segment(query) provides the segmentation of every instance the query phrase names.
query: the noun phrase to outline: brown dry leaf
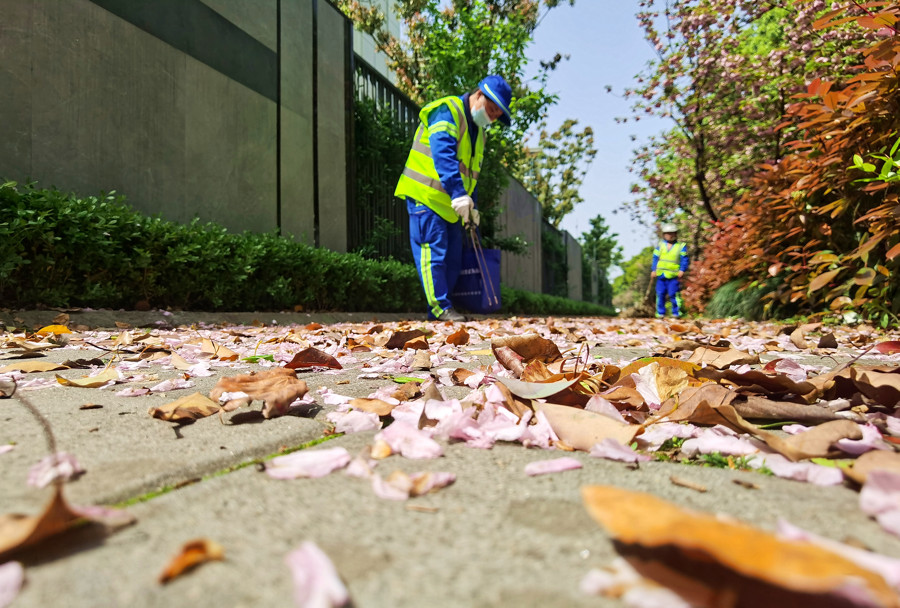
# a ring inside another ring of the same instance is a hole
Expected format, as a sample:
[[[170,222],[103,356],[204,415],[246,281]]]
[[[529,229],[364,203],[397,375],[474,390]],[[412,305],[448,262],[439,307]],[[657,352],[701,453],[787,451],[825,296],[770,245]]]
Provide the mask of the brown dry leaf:
[[[134,517],[124,511],[111,512],[103,507],[89,507],[82,509],[71,507],[64,498],[61,485],[53,487],[53,497],[39,516],[29,516],[18,514],[0,514],[0,563],[2,563],[19,551],[35,546],[44,540],[64,532],[79,522],[87,521],[104,525],[110,528],[116,528],[133,523]]]
[[[464,326],[460,326],[458,330],[453,333],[446,338],[446,342],[453,345],[458,346],[462,346],[468,343],[470,338],[469,334]]]
[[[520,420],[527,410],[531,412],[530,401],[517,399],[503,383],[498,382],[493,385],[503,395],[505,407],[515,414]]]
[[[842,418],[833,411],[820,406],[771,400],[763,397],[748,395],[746,400],[735,400],[731,404],[740,415],[746,419],[775,420],[788,420],[805,424],[817,424]]]
[[[357,340],[351,337],[347,339],[347,348],[352,352],[367,352],[371,351],[371,347],[365,344],[363,340]]]
[[[565,379],[549,369],[547,365],[541,361],[534,360],[527,364],[521,374],[520,379],[527,382],[547,382],[556,380]]]
[[[797,348],[801,349],[805,349],[809,348],[809,343],[805,339],[805,332],[802,325],[793,331],[790,335],[790,340]]]
[[[206,539],[196,539],[186,543],[178,554],[168,564],[158,578],[158,583],[163,584],[207,561],[224,560],[224,548],[216,542]]]
[[[533,406],[536,411],[540,411],[544,413],[550,425],[559,438],[568,445],[578,450],[589,451],[599,442],[607,438],[612,438],[627,446],[632,442],[640,427],[636,425],[624,424],[607,416],[573,407],[551,403],[534,402]]]
[[[701,346],[694,351],[688,362],[699,365],[704,364],[720,369],[725,369],[733,365],[754,364],[761,363],[758,356],[730,347],[723,347]]]
[[[882,405],[895,406],[900,400],[900,372],[900,368],[885,366],[878,367],[854,366],[849,369],[851,379],[859,391],[864,395]]]
[[[151,407],[148,412],[151,417],[174,422],[180,422],[190,420],[196,420],[219,412],[220,408],[219,404],[198,392],[189,395],[159,407]]]
[[[670,399],[663,403],[654,422],[664,418],[668,421],[675,422],[688,421],[693,423],[714,425],[723,423],[723,417],[716,411],[718,407],[729,404],[738,396],[735,392],[724,387],[713,383],[708,383],[698,387],[689,387],[683,391],[675,398]],[[724,423],[734,430],[742,431],[742,426],[736,427],[728,423]]]
[[[8,364],[0,369],[0,373],[19,371],[25,373],[44,372],[68,369],[67,366],[47,361],[21,361],[23,362]]]
[[[431,360],[431,354],[429,350],[417,350],[417,351],[410,366],[415,369],[428,370],[432,368]]]
[[[833,333],[829,333],[820,337],[820,338],[817,344],[817,348],[822,348],[835,349],[839,346],[835,336]]]
[[[806,403],[813,403],[819,398],[821,391],[815,384],[809,381],[796,382],[783,374],[769,374],[756,370],[739,373],[733,370],[716,370],[708,367],[697,371],[696,376],[702,379],[708,379],[728,385],[734,385],[737,391],[743,393],[759,393],[771,397],[776,398],[792,395]]]
[[[349,405],[354,408],[363,411],[377,414],[379,416],[388,416],[396,406],[379,399],[361,398],[357,398],[349,400]]]
[[[224,392],[243,392],[252,400],[264,400],[263,415],[266,419],[283,415],[293,401],[305,395],[308,389],[306,382],[297,379],[295,370],[285,368],[276,368],[244,375],[222,378],[215,385],[210,394],[211,399],[217,402]],[[244,404],[246,400],[235,400],[239,402],[233,407],[239,407]],[[230,402],[224,405],[223,409],[228,411]]]
[[[403,345],[403,349],[406,350],[410,349],[417,350],[429,350],[429,345],[425,336],[419,336],[408,341]]]
[[[98,388],[104,386],[110,381],[114,381],[119,379],[119,374],[115,369],[110,368],[93,377],[87,377],[79,379],[69,379],[56,375],[58,383],[63,385],[84,388]]]
[[[768,432],[766,437],[760,437],[771,447],[793,461],[798,461],[803,459],[835,456],[844,453],[834,446],[837,441],[845,438],[853,440],[862,439],[862,433],[857,424],[849,420],[834,420],[820,425],[798,434],[784,438]]]
[[[841,469],[845,476],[863,486],[869,473],[876,470],[885,470],[897,473],[900,473],[900,454],[892,451],[880,450],[873,450],[863,454],[856,459],[851,467]]]
[[[525,369],[525,365],[523,357],[510,348],[505,346],[501,346],[493,350],[494,356],[501,365],[512,372],[518,378],[520,379]]]
[[[653,363],[657,363],[661,367],[674,367],[685,371],[687,375],[693,377],[700,368],[698,365],[684,361],[667,357],[645,357],[633,362],[621,369],[616,384],[620,381],[622,381],[629,377],[632,373],[636,373],[642,368]]]
[[[505,336],[492,339],[491,346],[496,355],[497,349],[504,346],[510,348],[523,358],[524,364],[536,359],[547,363],[561,359],[561,354],[555,343],[536,334],[521,335]]]
[[[664,401],[670,397],[678,394],[688,387],[689,383],[689,375],[683,370],[675,367],[665,366],[658,369],[656,376],[656,380],[657,390],[661,400]]]
[[[457,368],[449,375],[454,385],[461,386],[465,384],[465,380],[471,376],[475,375],[475,372],[464,368]]]
[[[616,386],[600,394],[609,401],[615,404],[619,404],[633,408],[639,408],[644,405],[644,398],[634,387],[622,386]]]
[[[399,331],[393,333],[384,345],[386,348],[393,349],[401,349],[405,348],[406,343],[416,338],[421,337],[426,335],[424,331],[417,329],[413,330]]]
[[[183,371],[190,369],[193,364],[190,363],[176,353],[172,353],[170,361],[173,366],[177,369]]]
[[[236,361],[239,357],[238,353],[235,352],[223,345],[219,345],[207,338],[203,338],[201,344],[201,352],[211,354],[213,357],[222,361]]]
[[[332,356],[324,352],[313,347],[309,347],[295,354],[291,361],[283,367],[293,369],[302,369],[316,367],[321,367],[335,369],[343,369],[342,365]]]
[[[581,493],[587,510],[614,537],[616,547],[639,573],[676,591],[689,602],[702,607],[724,606],[788,606],[800,608],[828,605],[846,605],[838,601],[841,591],[850,588],[865,590],[874,605],[896,608],[900,605],[900,599],[881,576],[812,543],[782,540],[775,535],[740,522],[686,510],[648,494],[607,486],[584,486]],[[730,598],[731,602],[723,604],[723,598]]]
[[[68,326],[70,321],[70,315],[66,313],[60,313],[52,319],[52,324],[57,325]]]

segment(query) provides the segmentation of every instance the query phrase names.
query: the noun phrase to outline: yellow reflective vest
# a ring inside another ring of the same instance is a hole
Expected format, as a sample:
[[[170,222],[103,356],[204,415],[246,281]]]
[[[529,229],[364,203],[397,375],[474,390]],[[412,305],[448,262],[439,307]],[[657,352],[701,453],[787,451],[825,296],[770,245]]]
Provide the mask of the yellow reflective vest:
[[[686,247],[684,243],[680,242],[674,243],[670,249],[666,241],[660,241],[657,247],[654,251],[654,255],[658,257],[656,268],[657,274],[667,278],[672,278],[677,276],[680,269],[680,262],[682,255],[686,255]]]
[[[409,156],[394,193],[396,197],[404,198],[409,197],[424,204],[440,215],[444,220],[453,223],[459,220],[458,215],[453,211],[449,194],[444,190],[434,163],[429,138],[431,133],[446,131],[456,139],[460,173],[465,190],[471,196],[475,189],[482,164],[484,149],[484,130],[479,128],[476,136],[474,150],[468,132],[468,125],[461,97],[449,96],[428,103],[420,112],[420,124],[416,132]],[[454,122],[443,121],[429,127],[428,118],[430,112],[444,104],[450,109]]]

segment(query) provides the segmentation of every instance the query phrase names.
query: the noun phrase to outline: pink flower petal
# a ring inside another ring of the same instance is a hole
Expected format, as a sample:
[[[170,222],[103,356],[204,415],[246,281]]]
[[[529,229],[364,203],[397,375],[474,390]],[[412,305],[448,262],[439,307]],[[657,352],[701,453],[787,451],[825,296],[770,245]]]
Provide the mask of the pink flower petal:
[[[638,462],[651,460],[650,454],[640,454],[634,451],[630,446],[626,446],[612,438],[606,438],[594,445],[590,452],[590,456],[623,462]]]
[[[314,478],[325,476],[336,470],[346,466],[351,462],[351,457],[345,448],[341,447],[324,449],[309,449],[274,458],[266,467],[266,473],[272,477],[278,479]]]
[[[5,445],[0,446],[0,454],[6,453],[11,451],[16,447],[12,444],[7,444]]]
[[[865,484],[860,492],[860,507],[863,512],[869,515],[875,515],[900,510],[900,473],[881,470],[874,470],[867,475]]]
[[[44,458],[30,469],[27,481],[28,485],[41,488],[45,487],[58,480],[65,482],[70,480],[85,471],[77,461],[73,455],[64,452],[60,452],[55,455],[51,455]]]
[[[693,457],[698,454],[709,454],[718,452],[724,455],[747,455],[759,452],[758,447],[745,438],[741,437],[726,427],[719,426],[701,430],[697,437],[686,440],[682,445],[681,452],[688,457]]]
[[[377,414],[373,412],[367,412],[359,410],[352,410],[347,412],[331,412],[326,415],[326,419],[335,425],[335,432],[342,433],[355,433],[370,430],[376,430],[382,428],[382,424],[381,420]]]
[[[658,450],[666,440],[674,438],[690,438],[698,435],[700,431],[699,427],[689,424],[684,424],[673,422],[662,422],[648,425],[642,434],[636,438],[639,446],[643,449],[654,451]]]
[[[294,585],[294,604],[300,608],[334,608],[346,605],[349,600],[349,593],[328,556],[314,543],[310,541],[306,541],[297,549],[289,553],[285,559],[286,563],[291,571]]]
[[[522,444],[526,447],[539,447],[543,449],[551,449],[553,442],[558,441],[558,437],[552,428],[543,411],[538,411],[534,417],[536,423],[527,426],[521,438]]]
[[[765,454],[755,456],[749,460],[749,467],[758,468],[765,466],[771,470],[775,476],[788,479],[807,482],[823,486],[843,484],[843,475],[837,467],[828,467],[806,462],[792,462],[779,454]]]
[[[600,395],[593,395],[588,401],[584,409],[590,411],[601,414],[623,423],[626,423],[625,419],[614,405]]]
[[[582,468],[582,464],[579,460],[569,457],[563,457],[559,458],[532,462],[525,466],[524,470],[527,475],[532,476],[553,473]]]
[[[20,562],[11,561],[0,565],[0,608],[4,608],[12,604],[13,601],[21,590],[24,580],[24,569]]]
[[[425,433],[412,424],[396,421],[375,436],[375,440],[381,439],[389,445],[394,453],[398,453],[407,458],[418,459],[438,458],[444,454],[441,446]]]
[[[859,440],[841,439],[836,442],[838,448],[850,454],[857,455],[873,450],[879,449],[883,450],[892,449],[883,441],[881,433],[874,425],[870,424],[859,425],[863,437]]]
[[[150,389],[142,387],[128,387],[124,389],[115,393],[115,396],[120,397],[136,397],[146,395],[150,393]]]
[[[408,477],[395,476],[388,480],[383,478],[379,474],[372,475],[372,488],[376,496],[383,499],[401,501],[408,499],[412,483]]]

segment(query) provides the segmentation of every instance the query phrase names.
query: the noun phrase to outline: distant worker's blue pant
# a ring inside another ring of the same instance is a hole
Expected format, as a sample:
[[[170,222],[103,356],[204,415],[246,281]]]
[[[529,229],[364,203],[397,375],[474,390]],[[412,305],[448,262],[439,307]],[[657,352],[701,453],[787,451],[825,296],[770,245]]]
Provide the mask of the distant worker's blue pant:
[[[449,223],[428,207],[407,197],[407,205],[410,222],[410,242],[413,255],[428,305],[429,318],[436,318],[446,309],[451,308],[450,295],[456,283],[460,272],[463,244],[463,231],[461,223]]]
[[[679,279],[676,277],[669,278],[659,275],[656,283],[657,305],[657,316],[664,316],[666,313],[666,301],[667,296],[671,305],[672,316],[676,317],[680,316],[679,304],[680,300],[679,291]]]

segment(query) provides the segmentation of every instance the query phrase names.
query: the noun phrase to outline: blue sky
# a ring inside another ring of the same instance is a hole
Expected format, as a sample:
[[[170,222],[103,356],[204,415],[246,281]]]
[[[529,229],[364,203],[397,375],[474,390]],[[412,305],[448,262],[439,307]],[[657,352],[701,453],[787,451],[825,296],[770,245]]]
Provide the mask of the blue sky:
[[[575,6],[562,5],[548,12],[535,31],[533,44],[526,55],[534,67],[558,53],[571,55],[552,73],[548,88],[559,95],[559,103],[549,111],[548,126],[553,131],[567,118],[577,119],[581,128],[589,124],[593,128],[598,152],[581,189],[584,201],[562,221],[561,227],[577,238],[588,229],[591,218],[602,214],[617,236],[626,260],[656,241],[649,229],[630,219],[628,212],[613,213],[623,202],[631,199],[630,187],[636,180],[635,174],[628,172],[632,149],[651,135],[671,128],[672,122],[654,119],[618,124],[614,118],[630,116],[630,102],[622,98],[622,90],[634,84],[634,78],[653,56],[652,49],[644,39],[634,15],[637,9],[637,2],[613,0],[577,0]],[[613,94],[605,92],[605,85],[613,86]],[[630,135],[636,136],[638,141],[631,141]]]

